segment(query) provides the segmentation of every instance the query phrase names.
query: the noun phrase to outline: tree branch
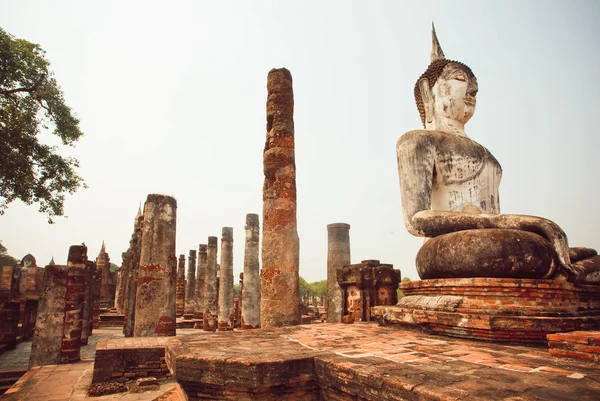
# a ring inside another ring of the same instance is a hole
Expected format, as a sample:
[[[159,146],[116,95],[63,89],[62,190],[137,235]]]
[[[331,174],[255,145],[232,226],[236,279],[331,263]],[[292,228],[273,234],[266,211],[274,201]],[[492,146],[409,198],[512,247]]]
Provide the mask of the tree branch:
[[[9,90],[1,91],[0,92],[1,95],[9,95],[20,92],[28,92],[30,93],[35,91],[40,85],[46,77],[46,74],[42,74],[42,75],[38,80],[33,86],[28,88],[26,87],[22,87]]]

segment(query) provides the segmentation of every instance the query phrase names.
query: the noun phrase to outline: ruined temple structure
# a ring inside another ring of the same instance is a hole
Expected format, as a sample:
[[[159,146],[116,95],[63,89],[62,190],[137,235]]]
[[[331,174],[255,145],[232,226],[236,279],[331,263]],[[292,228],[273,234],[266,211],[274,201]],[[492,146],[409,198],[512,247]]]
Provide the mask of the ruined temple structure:
[[[142,228],[140,260],[137,281],[137,287],[135,305],[134,337],[163,336],[174,336],[176,332],[176,284],[177,260],[175,255],[176,235],[176,220],[177,202],[173,197],[156,194],[149,194],[144,206],[144,223]]]
[[[0,353],[6,350],[14,349],[17,343],[20,302],[21,298],[19,292],[19,280],[21,276],[19,266],[1,266],[0,304]]]
[[[176,291],[176,317],[182,317],[184,313],[185,309],[186,290],[185,273],[185,254],[180,254],[179,256],[177,272]]]
[[[18,296],[20,305],[19,310],[19,322],[21,327],[20,334],[23,340],[28,340],[32,338],[37,313],[39,297],[43,286],[43,269],[37,266],[36,260],[33,255],[29,254],[24,256],[19,265],[20,272]]]
[[[115,288],[113,275],[110,270],[110,259],[108,254],[107,254],[104,241],[102,243],[101,249],[96,260],[96,266],[100,273],[102,278],[100,290],[100,302],[102,308],[111,308],[114,304]]]
[[[350,253],[350,240],[349,235],[350,225],[345,223],[335,223],[327,225],[328,235],[327,277],[328,310],[327,317],[327,323],[341,323],[343,314],[343,294],[337,280],[337,274],[344,266],[351,264]]]
[[[299,239],[297,231],[296,204],[296,176],[293,114],[294,110],[294,102],[291,73],[285,68],[270,70],[267,80],[267,135],[263,157],[264,170],[263,203],[262,272],[261,283],[260,324],[262,328],[268,328],[300,324],[301,318],[299,286]]]
[[[398,300],[397,291],[401,276],[400,270],[393,269],[392,264],[382,264],[377,260],[363,260],[360,264],[348,265],[343,267],[338,273],[337,280],[342,291],[343,303],[342,307],[343,323],[351,323],[355,321],[368,321],[375,320],[371,311],[372,307],[383,305],[396,305]]]

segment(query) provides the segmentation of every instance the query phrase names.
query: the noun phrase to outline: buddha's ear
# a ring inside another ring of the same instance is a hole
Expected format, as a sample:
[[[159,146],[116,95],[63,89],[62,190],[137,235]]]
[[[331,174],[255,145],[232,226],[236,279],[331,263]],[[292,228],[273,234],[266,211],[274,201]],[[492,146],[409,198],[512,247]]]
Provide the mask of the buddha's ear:
[[[425,119],[426,123],[433,123],[433,97],[430,90],[429,86],[428,79],[424,78],[419,81],[419,88],[425,112]]]

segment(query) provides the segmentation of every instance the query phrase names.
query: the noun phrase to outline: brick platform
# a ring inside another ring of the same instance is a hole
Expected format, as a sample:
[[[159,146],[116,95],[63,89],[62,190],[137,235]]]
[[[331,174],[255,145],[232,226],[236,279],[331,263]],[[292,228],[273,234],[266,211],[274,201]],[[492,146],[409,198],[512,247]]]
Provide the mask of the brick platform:
[[[553,334],[547,335],[550,354],[554,356],[586,360],[600,363],[600,332],[580,331],[565,333]]]
[[[270,330],[259,330],[186,336],[168,339],[166,357],[168,365],[190,401],[203,399],[236,400],[359,400],[520,400],[597,400],[600,393],[600,369],[593,363],[552,358],[545,349],[526,346],[511,346],[456,339],[382,327],[375,324],[356,323],[352,325],[332,324],[306,325]]]
[[[151,401],[155,400],[168,401],[184,401],[181,390],[178,390],[178,385],[174,382],[163,382],[158,390],[139,393],[121,393],[96,397],[87,396],[87,390],[91,384],[93,364],[89,361],[63,365],[49,365],[41,367],[33,367],[1,397],[2,401],[123,401]]]
[[[92,383],[95,383],[119,379],[124,377],[131,380],[137,378],[150,376],[158,378],[171,377],[170,373],[165,362],[165,345],[168,337],[139,337],[137,338],[114,338],[116,339],[103,338],[99,340],[96,349]]]
[[[402,284],[401,289],[405,295],[396,306],[383,306],[372,309],[380,324],[416,327],[427,332],[457,337],[483,340],[534,343],[546,343],[546,334],[579,330],[600,330],[600,286],[580,285],[554,280],[471,278],[469,279],[441,279],[417,281]]]

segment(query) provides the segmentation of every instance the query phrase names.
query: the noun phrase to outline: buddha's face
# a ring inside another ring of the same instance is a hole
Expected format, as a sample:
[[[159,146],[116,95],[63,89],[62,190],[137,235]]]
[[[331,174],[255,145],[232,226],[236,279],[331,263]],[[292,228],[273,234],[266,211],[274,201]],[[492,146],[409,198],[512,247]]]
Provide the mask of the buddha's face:
[[[445,117],[452,120],[458,121],[464,124],[473,116],[476,104],[476,95],[478,90],[477,79],[468,70],[459,64],[453,63],[449,63],[444,68],[432,89],[433,99],[433,108],[434,116],[439,117]]]

